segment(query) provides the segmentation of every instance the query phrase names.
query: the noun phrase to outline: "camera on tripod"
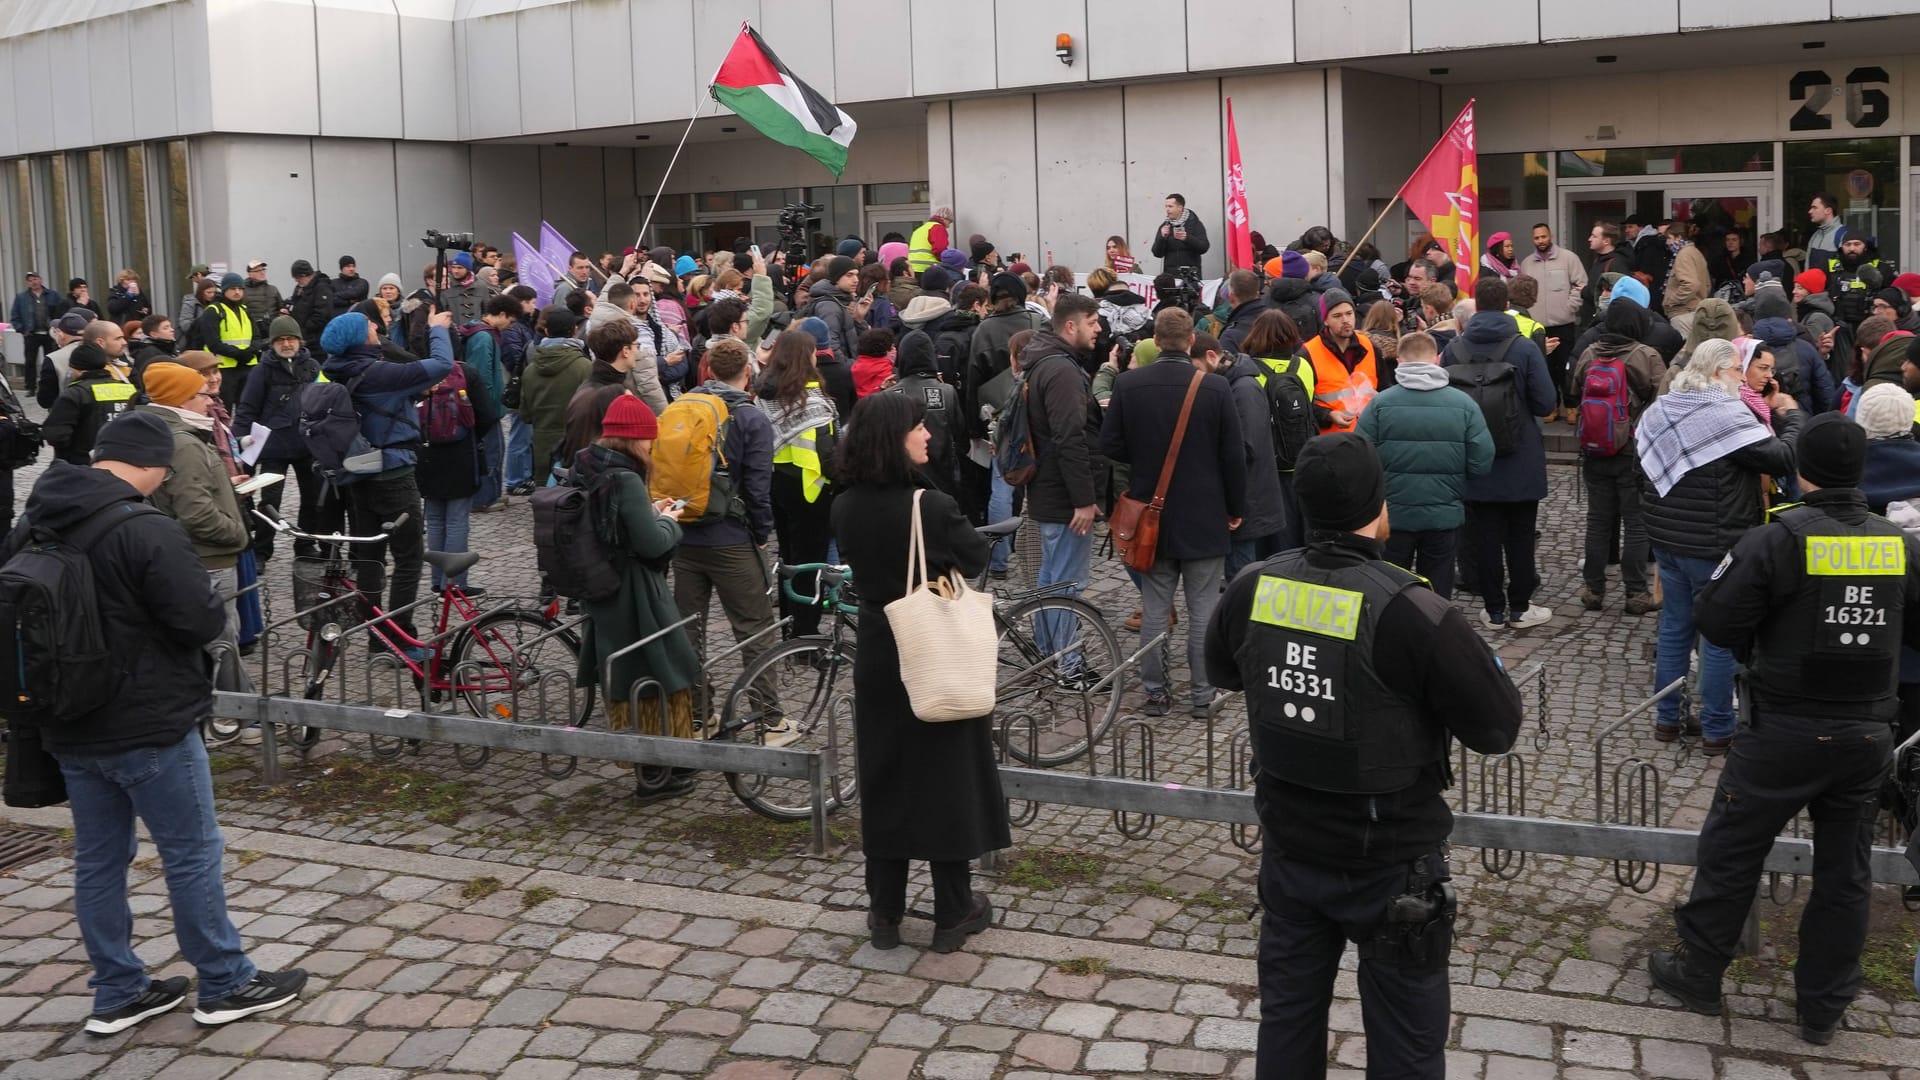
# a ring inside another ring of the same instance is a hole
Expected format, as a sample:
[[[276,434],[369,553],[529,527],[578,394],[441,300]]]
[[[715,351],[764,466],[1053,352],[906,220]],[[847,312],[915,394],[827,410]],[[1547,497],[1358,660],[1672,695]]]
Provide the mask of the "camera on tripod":
[[[447,250],[472,251],[474,243],[474,234],[470,232],[444,233],[430,228],[426,230],[423,242],[426,246],[443,252]]]
[[[816,216],[825,208],[821,205],[800,202],[786,205],[780,212],[777,219],[781,240],[781,248],[786,254],[789,266],[798,266],[808,261],[809,250],[807,240],[809,230],[819,224],[820,219]]]
[[[1198,280],[1186,277],[1178,277],[1172,284],[1165,287],[1156,287],[1157,299],[1163,304],[1171,304],[1186,310],[1191,314],[1197,311],[1201,303],[1200,288]]]

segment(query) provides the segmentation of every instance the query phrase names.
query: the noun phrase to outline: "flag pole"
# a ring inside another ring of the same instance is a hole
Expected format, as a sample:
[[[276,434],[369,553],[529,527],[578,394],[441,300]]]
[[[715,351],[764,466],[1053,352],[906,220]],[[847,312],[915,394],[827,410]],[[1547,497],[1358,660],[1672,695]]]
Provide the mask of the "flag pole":
[[[1352,259],[1359,247],[1364,245],[1384,219],[1400,201],[1401,192],[1397,192],[1369,227],[1359,240],[1350,246],[1339,267],[1333,271],[1337,277]]]
[[[699,90],[696,90],[695,103],[688,123],[675,149],[656,191],[656,195],[641,226],[635,245],[636,250],[640,250],[653,216],[664,193],[665,186],[704,105]],[[704,84],[708,100],[713,100],[712,87],[725,64],[726,58],[724,54],[712,77]],[[743,20],[740,31],[748,30],[749,21]]]

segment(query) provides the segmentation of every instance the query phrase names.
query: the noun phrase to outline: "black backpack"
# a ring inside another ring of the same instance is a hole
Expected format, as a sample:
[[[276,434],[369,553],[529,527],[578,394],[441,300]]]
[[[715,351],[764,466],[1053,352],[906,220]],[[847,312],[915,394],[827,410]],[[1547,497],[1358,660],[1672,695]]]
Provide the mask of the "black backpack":
[[[118,680],[107,676],[117,665],[105,639],[89,550],[113,530],[138,516],[161,513],[153,507],[132,501],[111,504],[60,533],[28,524],[28,542],[0,567],[0,676],[0,717],[45,725],[67,724],[110,705],[118,688]]]
[[[1276,463],[1281,471],[1291,471],[1305,443],[1318,434],[1318,425],[1313,409],[1313,397],[1295,369],[1300,365],[1312,365],[1308,358],[1297,354],[1286,358],[1256,358],[1251,360],[1267,400]]]
[[[590,490],[569,482],[536,489],[531,497],[538,568],[559,595],[585,601],[602,601],[616,594],[622,581],[620,566],[593,524]]]
[[[1511,455],[1519,445],[1522,424],[1528,421],[1523,407],[1516,368],[1504,358],[1520,336],[1516,334],[1500,343],[1491,353],[1483,356],[1472,352],[1470,343],[1457,336],[1446,348],[1454,362],[1446,368],[1450,384],[1466,393],[1480,407],[1493,440],[1496,457]]]

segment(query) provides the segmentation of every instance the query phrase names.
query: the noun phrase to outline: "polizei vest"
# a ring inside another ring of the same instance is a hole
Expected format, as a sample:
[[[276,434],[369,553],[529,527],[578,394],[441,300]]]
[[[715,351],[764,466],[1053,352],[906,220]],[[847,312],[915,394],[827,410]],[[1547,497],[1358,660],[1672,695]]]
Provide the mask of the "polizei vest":
[[[1281,555],[1262,565],[1246,636],[1238,660],[1246,679],[1253,752],[1263,774],[1309,789],[1341,794],[1381,794],[1410,787],[1423,768],[1445,762],[1445,729],[1424,716],[1414,704],[1384,686],[1372,662],[1378,619],[1385,606],[1406,589],[1422,586],[1419,577],[1380,562],[1333,569],[1314,567],[1303,550]]]
[[[1773,520],[1794,536],[1796,555],[1780,569],[1794,573],[1790,602],[1774,611],[1757,630],[1749,672],[1758,699],[1782,711],[1803,712],[1791,699],[1818,706],[1817,715],[1863,715],[1862,705],[1879,702],[1884,708],[1863,710],[1877,718],[1892,718],[1897,692],[1907,570],[1905,541],[1901,528],[1872,514],[1859,524],[1847,525],[1814,506],[1801,505],[1776,511]]]

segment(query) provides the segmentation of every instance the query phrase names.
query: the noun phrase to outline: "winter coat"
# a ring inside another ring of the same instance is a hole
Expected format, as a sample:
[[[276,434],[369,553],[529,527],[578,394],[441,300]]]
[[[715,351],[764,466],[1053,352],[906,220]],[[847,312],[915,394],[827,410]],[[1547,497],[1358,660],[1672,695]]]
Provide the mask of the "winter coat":
[[[665,571],[683,532],[678,524],[654,511],[647,487],[632,458],[601,446],[589,446],[572,460],[572,480],[583,486],[609,485],[610,505],[618,523],[599,520],[601,497],[593,498],[594,527],[614,532],[620,543],[613,549],[621,580],[617,593],[603,600],[581,602],[587,616],[576,675],[577,687],[599,686],[605,664],[614,653],[681,620]],[[644,677],[659,684],[644,693],[672,695],[693,685],[700,676],[700,660],[684,630],[676,629],[614,663],[611,684],[600,688],[610,701],[626,701],[631,684]]]
[[[591,363],[588,375],[568,400],[564,412],[564,438],[560,450],[559,462],[568,468],[575,457],[599,437],[605,414],[618,396],[629,392],[627,377],[609,363],[595,359]]]
[[[1273,439],[1271,410],[1268,396],[1258,377],[1262,369],[1253,358],[1240,355],[1218,371],[1228,382],[1246,453],[1247,471],[1246,508],[1242,526],[1232,534],[1236,540],[1250,540],[1276,535],[1288,526],[1286,504],[1281,487]]]
[[[461,361],[472,368],[492,401],[497,403],[504,391],[507,379],[507,371],[501,359],[501,334],[484,323],[478,323],[458,328],[455,332],[466,340]]]
[[[815,353],[815,365],[820,374],[822,384],[827,396],[833,400],[840,417],[850,417],[858,398],[851,366],[830,350],[823,348]]]
[[[1522,412],[1518,438],[1512,453],[1496,459],[1490,470],[1469,480],[1467,498],[1473,502],[1536,502],[1547,497],[1547,484],[1544,439],[1536,418],[1547,415],[1560,401],[1543,357],[1531,340],[1521,336],[1508,350],[1504,359],[1515,368],[1515,379]],[[1519,331],[1513,317],[1505,312],[1478,312],[1467,323],[1462,348],[1484,354]],[[1441,353],[1441,367],[1453,366],[1453,348]]]
[[[460,440],[442,444],[423,444],[419,451],[415,478],[420,494],[425,499],[456,500],[470,497],[477,491],[483,467],[480,440],[500,422],[498,402],[485,386],[483,378],[471,363],[461,362],[469,399],[475,422]]]
[[[852,364],[851,373],[854,383],[856,399],[863,398],[882,389],[894,373],[894,362],[886,356],[861,356]]]
[[[257,339],[263,340],[272,319],[281,313],[287,304],[280,290],[269,282],[247,282],[244,286],[244,297],[242,304],[248,312],[255,329]],[[222,294],[216,292],[213,304],[224,302]]]
[[[55,301],[59,311],[54,317],[72,310],[82,310],[90,312],[95,321],[106,317],[101,305],[98,300],[90,298],[84,302],[77,301],[71,292],[57,297]]]
[[[9,310],[9,321],[14,330],[22,334],[46,334],[57,317],[53,313],[58,301],[57,293],[44,289],[37,300],[31,289],[24,289],[15,295]]]
[[[136,342],[128,342],[128,354],[133,360],[132,378],[135,383],[145,389],[142,379],[145,369],[151,364],[157,362],[172,362],[179,352],[178,341],[160,341],[143,338]]]
[[[982,317],[972,312],[955,310],[941,316],[922,328],[933,340],[935,366],[942,379],[960,391],[963,408],[967,397],[967,376],[974,332],[981,325]]]
[[[1583,395],[1587,372],[1597,359],[1623,357],[1627,381],[1630,426],[1637,423],[1641,414],[1656,396],[1667,378],[1667,366],[1652,347],[1618,334],[1605,333],[1576,359],[1569,381],[1569,394],[1577,400]],[[1636,451],[1630,439],[1620,450],[1620,456],[1632,456]]]
[[[310,458],[298,429],[301,388],[315,382],[320,372],[320,363],[304,347],[289,361],[269,350],[250,372],[239,399],[234,418],[234,428],[239,435],[249,434],[256,423],[266,427],[272,432],[258,459],[264,461],[300,461]]]
[[[1774,414],[1774,436],[1686,472],[1664,497],[1659,495],[1651,480],[1642,476],[1642,504],[1648,536],[1655,548],[1681,556],[1718,561],[1749,529],[1763,523],[1765,508],[1761,498],[1760,475],[1782,477],[1795,475],[1794,448],[1806,414],[1796,410]]]
[[[501,291],[497,287],[488,285],[477,278],[471,278],[465,285],[449,285],[439,293],[439,310],[450,312],[455,326],[464,326],[481,320],[487,302]]]
[[[81,342],[71,355],[73,375],[56,397],[41,428],[42,436],[53,450],[55,457],[77,465],[88,465],[99,432],[110,420],[145,400],[143,395],[136,394],[125,401],[105,401],[97,399],[93,389],[96,384],[110,384],[124,382],[109,367],[104,353],[93,343]]]
[[[196,317],[198,346],[220,358],[233,360],[237,368],[243,370],[254,363],[263,347],[264,338],[269,325],[256,319],[252,322],[253,344],[246,347],[229,345],[220,338],[220,325],[226,310],[232,306],[224,298],[217,296],[214,301],[204,306]],[[228,368],[226,378],[236,377],[233,368]],[[317,331],[313,340],[317,342]]]
[[[1306,280],[1298,278],[1281,278],[1273,281],[1268,290],[1270,305],[1286,313],[1295,323],[1304,341],[1317,336],[1322,329],[1318,313],[1318,294]]]
[[[746,519],[729,518],[706,525],[683,524],[682,547],[712,547],[766,543],[774,531],[770,489],[773,468],[774,438],[772,423],[765,412],[754,406],[751,394],[716,380],[696,386],[695,392],[718,395],[727,403],[730,420],[723,451],[735,490],[744,504]]]
[[[171,475],[150,499],[151,504],[184,526],[196,554],[208,570],[232,569],[251,542],[251,533],[229,474],[213,445],[213,430],[193,425],[176,410],[151,404],[140,407],[163,418],[173,436],[174,450]]]
[[[1203,375],[1166,494],[1157,557],[1176,561],[1225,557],[1235,536],[1228,528],[1229,519],[1247,517],[1247,452],[1230,385],[1220,375]],[[1168,352],[1149,365],[1119,374],[1100,434],[1100,448],[1107,457],[1131,466],[1128,494],[1142,502],[1152,500],[1195,369],[1188,356]]]
[[[434,326],[429,329],[430,356],[412,364],[383,361],[379,345],[356,345],[342,355],[327,357],[322,368],[329,380],[342,383],[360,378],[352,393],[363,433],[372,446],[383,448],[383,474],[413,467],[422,433],[415,404],[424,391],[448,376],[454,362],[450,337],[445,327]]]
[[[319,344],[320,335],[336,312],[331,279],[323,273],[316,272],[304,286],[297,286],[288,303],[290,316],[300,325],[308,348],[317,355],[325,355]],[[256,339],[264,339],[267,328],[256,321],[255,328]]]
[[[1573,252],[1556,245],[1544,257],[1537,250],[1531,251],[1520,260],[1519,271],[1538,283],[1538,296],[1531,309],[1532,316],[1546,326],[1564,326],[1574,324],[1579,314],[1580,294],[1587,284],[1586,270]]]
[[[915,397],[926,409],[924,421],[932,436],[929,447],[929,460],[925,470],[939,489],[960,499],[960,463],[967,458],[970,441],[957,390],[939,379],[935,366],[933,340],[925,333],[914,329],[901,338],[897,350],[898,379],[891,389]]]
[[[1396,531],[1421,532],[1453,530],[1465,523],[1464,503],[1471,479],[1489,473],[1495,462],[1494,443],[1479,406],[1464,392],[1450,385],[1445,370],[1432,363],[1404,363],[1395,368],[1396,385],[1383,390],[1361,414],[1355,430],[1376,445],[1386,477],[1386,495],[1392,526]]]
[[[1163,221],[1156,226],[1150,254],[1163,259],[1163,272],[1180,277],[1199,278],[1201,270],[1201,258],[1211,247],[1205,226],[1190,209],[1185,211],[1179,221]],[[1173,235],[1175,228],[1184,228],[1186,235],[1184,240]]]
[[[1669,320],[1692,313],[1702,301],[1712,295],[1712,279],[1705,257],[1695,245],[1687,244],[1674,256],[1662,299],[1662,310]]]
[[[1099,407],[1093,403],[1083,359],[1051,330],[1037,331],[1022,358],[1022,369],[1027,375],[1028,419],[1038,470],[1026,488],[1025,514],[1036,522],[1053,524],[1068,523],[1077,507],[1096,505],[1097,491],[1094,456],[1097,452],[1102,421]]]
[[[592,363],[577,339],[548,338],[534,348],[523,371],[518,417],[533,427],[532,448],[536,482],[543,482],[565,437],[567,404],[592,371]]]
[[[854,586],[860,598],[854,683],[854,744],[861,798],[862,848],[868,858],[963,861],[1012,844],[996,760],[990,715],[955,722],[925,723],[915,718],[901,677],[898,648],[884,606],[904,595],[913,498],[911,487],[860,487],[841,492],[834,501],[830,520],[841,557],[852,567]],[[937,575],[953,570],[971,578],[987,567],[989,546],[949,495],[930,490],[921,497],[921,512],[930,571]]]
[[[828,340],[817,344],[831,351],[844,362],[852,364],[862,325],[850,314],[849,307],[853,297],[832,283],[824,280],[814,284],[809,290],[809,299],[804,316],[797,315],[796,320],[807,316],[818,317],[824,321],[828,329]]]
[[[331,287],[333,303],[333,316],[350,312],[354,306],[367,300],[370,295],[370,284],[367,279],[357,274],[351,277],[342,275],[331,279]]]
[[[1616,247],[1612,252],[1595,255],[1593,263],[1587,274],[1587,284],[1581,292],[1581,324],[1597,318],[1599,314],[1598,295],[1608,273],[1630,274],[1634,268],[1632,252],[1623,247]]]
[[[1019,331],[1040,328],[1049,324],[1021,306],[992,312],[983,318],[973,332],[966,369],[965,387],[966,411],[974,427],[973,434],[984,439],[987,430],[985,421],[980,419],[980,390],[987,383],[1010,368],[1009,340]]]
[[[1233,307],[1227,321],[1227,325],[1218,338],[1224,353],[1242,352],[1241,344],[1259,316],[1272,309],[1272,303],[1264,296],[1257,296],[1251,300]]]
[[[766,334],[768,323],[775,310],[774,291],[771,277],[764,274],[755,274],[748,281],[747,337],[743,340],[751,347],[756,347]]]
[[[226,610],[181,523],[163,514],[141,514],[112,530],[88,551],[108,656],[96,674],[114,685],[113,700],[92,714],[40,729],[48,749],[76,754],[107,755],[140,748],[173,746],[212,712],[211,668],[203,648],[225,632]],[[130,510],[143,500],[134,488],[107,471],[56,461],[48,466],[26,499],[25,510],[4,543],[5,558],[23,548],[34,526],[61,531],[108,507],[123,503]]]
[[[1882,381],[1898,386],[1903,385],[1902,364],[1910,356],[1916,355],[1912,352],[1914,337],[1906,335],[1894,334],[1886,337],[1869,352],[1862,381],[1863,388]]]
[[[1830,411],[1838,407],[1839,394],[1825,359],[1812,344],[1801,339],[1794,324],[1786,319],[1771,318],[1758,320],[1753,326],[1753,336],[1763,341],[1775,354],[1777,371],[1790,356],[1797,359],[1797,379],[1781,378],[1781,383],[1795,398],[1801,409],[1811,414]]]
[[[124,323],[130,321],[143,320],[152,313],[151,298],[147,293],[130,294],[122,285],[115,285],[109,291],[107,305],[109,316],[115,323]]]

